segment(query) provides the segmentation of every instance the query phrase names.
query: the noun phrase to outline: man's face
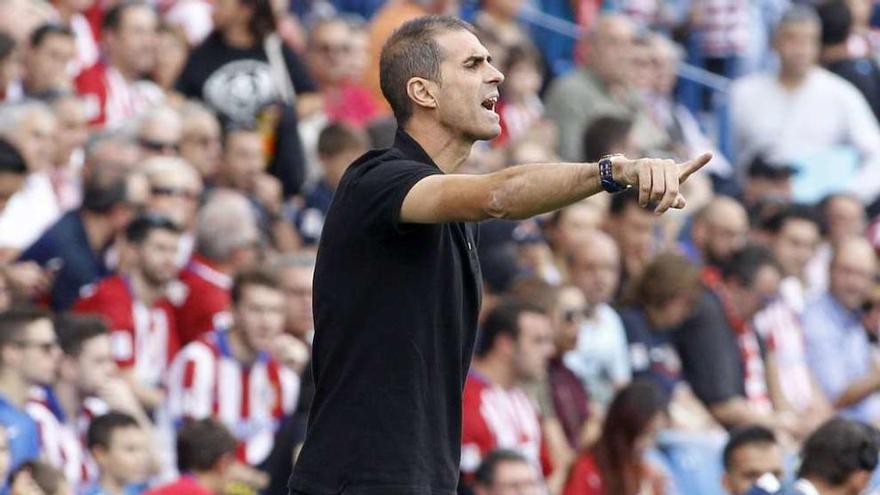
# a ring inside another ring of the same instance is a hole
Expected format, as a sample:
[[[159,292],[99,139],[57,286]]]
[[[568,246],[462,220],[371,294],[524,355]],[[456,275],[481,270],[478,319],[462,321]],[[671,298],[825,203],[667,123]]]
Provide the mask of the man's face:
[[[286,328],[300,338],[304,338],[309,331],[313,329],[312,298],[312,281],[315,269],[304,267],[287,267],[281,273],[281,284],[285,294],[286,320]]]
[[[598,249],[579,248],[574,256],[570,268],[570,274],[575,285],[579,287],[588,302],[591,306],[610,302],[616,292],[620,275],[620,259],[617,250],[613,247],[604,246]]]
[[[65,98],[54,107],[58,125],[57,127],[55,155],[54,162],[61,166],[69,163],[73,152],[83,146],[88,138],[88,119],[83,105],[79,100],[72,98]]]
[[[504,461],[496,465],[495,470],[493,484],[488,487],[479,486],[476,490],[477,495],[540,495],[544,493],[543,488],[543,484],[535,468],[527,463],[519,461]]]
[[[339,83],[349,76],[349,64],[352,52],[355,48],[350,29],[344,21],[322,23],[313,31],[308,47],[307,58],[313,75],[322,85]]]
[[[60,351],[52,322],[48,319],[41,319],[30,324],[14,344],[21,351],[19,368],[25,381],[31,385],[50,385],[55,382],[57,374],[57,363],[60,356]]]
[[[542,379],[546,375],[548,359],[554,354],[555,349],[553,341],[553,329],[550,317],[538,313],[524,312],[519,317],[519,331],[516,343],[516,353],[514,361],[520,378],[530,381]]]
[[[285,316],[285,300],[283,292],[272,288],[258,285],[248,285],[243,288],[240,301],[233,308],[236,327],[240,329],[246,342],[253,350],[261,352],[270,350],[276,338],[283,332]]]
[[[599,25],[592,40],[590,55],[591,65],[601,79],[610,84],[620,84],[625,82],[631,68],[630,64],[620,62],[631,60],[631,54],[635,35],[633,25],[622,17],[616,17],[612,19],[607,19]]]
[[[0,172],[0,213],[1,215],[9,199],[23,186],[25,178],[24,174]]]
[[[781,67],[783,74],[802,78],[815,63],[818,57],[820,44],[820,28],[812,22],[798,22],[790,23],[780,26],[775,41],[775,46],[780,58]]]
[[[160,118],[154,118],[144,123],[138,134],[138,140],[141,150],[142,158],[146,159],[155,156],[177,156],[179,153],[179,147],[182,131],[178,120],[173,121]]]
[[[704,256],[709,263],[715,265],[721,264],[728,260],[733,253],[746,244],[748,229],[748,220],[745,212],[741,208],[709,216],[702,221],[699,228],[703,230],[701,242]]]
[[[22,119],[21,125],[12,133],[12,139],[26,160],[29,171],[37,171],[48,170],[52,167],[55,154],[55,142],[57,131],[57,122],[55,117],[51,112],[37,111],[32,111]]]
[[[729,282],[728,287],[733,299],[734,306],[740,319],[749,320],[769,303],[778,297],[781,275],[776,267],[769,265],[765,265],[760,268],[755,276],[752,287],[743,287],[736,282]]]
[[[860,307],[868,297],[871,286],[876,275],[876,261],[873,253],[868,250],[857,250],[849,249],[841,252],[831,264],[829,275],[830,290],[834,297],[848,309],[854,310]]]
[[[263,152],[263,143],[261,137],[257,132],[247,132],[235,132],[227,137],[224,164],[224,175],[228,184],[241,192],[250,193],[254,191],[257,178],[265,169],[265,158]]]
[[[76,56],[76,49],[74,39],[62,34],[50,34],[44,38],[40,46],[31,49],[29,56],[25,57],[26,67],[26,77],[28,90],[33,93],[40,93],[52,89],[67,89],[72,87],[72,78],[68,70],[69,64],[73,62]]]
[[[111,340],[109,335],[99,335],[85,341],[78,356],[74,357],[65,356],[64,360],[69,360],[75,369],[76,385],[79,392],[84,395],[95,395],[104,383],[108,382],[117,375],[118,368],[113,358],[111,346]]]
[[[562,253],[567,253],[576,246],[584,242],[585,236],[590,234],[590,232],[600,227],[602,219],[602,212],[597,208],[588,204],[579,203],[565,208],[561,213],[555,234],[556,247]]]
[[[153,69],[155,62],[155,46],[157,39],[157,17],[151,8],[143,6],[127,8],[123,13],[120,24],[116,32],[108,31],[106,38],[110,45],[113,58],[112,63],[127,72],[139,75],[145,75]]]
[[[732,495],[745,495],[760,477],[767,473],[771,473],[781,480],[784,476],[783,467],[782,451],[778,445],[773,443],[749,444],[740,447],[733,452],[730,469],[724,474],[723,481],[726,490]]]
[[[570,286],[560,289],[554,322],[555,332],[555,346],[558,354],[572,350],[576,347],[579,330],[582,323],[587,312],[586,301],[581,290],[575,287]]]
[[[498,95],[498,87],[505,77],[490,63],[491,57],[488,51],[471,32],[463,30],[454,30],[438,35],[435,39],[440,49],[443,59],[440,65],[441,81],[428,84],[434,89],[437,118],[444,127],[468,140],[489,140],[497,136],[501,131],[499,115],[495,111],[495,105]]]
[[[142,483],[148,479],[151,464],[150,440],[147,434],[139,427],[130,426],[115,429],[111,434],[109,444],[106,450],[98,448],[94,449],[102,453],[95,456],[103,472],[112,479],[125,484]]]
[[[193,224],[197,211],[198,203],[202,190],[200,182],[193,176],[185,171],[180,171],[175,173],[157,175],[150,178],[148,204],[149,210],[166,216],[181,228],[187,228]]]
[[[611,223],[615,237],[622,252],[623,256],[645,260],[651,256],[654,250],[654,227],[657,217],[651,211],[643,209],[637,205],[631,203],[623,210],[622,214]]]
[[[221,133],[219,123],[209,115],[204,115],[184,121],[182,136],[180,143],[180,156],[192,165],[203,178],[209,178],[214,176],[220,161],[221,143],[220,137]]]
[[[818,226],[814,223],[804,219],[790,219],[785,223],[773,242],[774,253],[785,271],[785,275],[798,277],[802,275],[807,264],[812,257],[820,238]]]
[[[176,261],[179,247],[180,235],[172,231],[154,228],[138,248],[139,268],[144,278],[151,284],[156,287],[164,286],[176,277],[177,271]]]

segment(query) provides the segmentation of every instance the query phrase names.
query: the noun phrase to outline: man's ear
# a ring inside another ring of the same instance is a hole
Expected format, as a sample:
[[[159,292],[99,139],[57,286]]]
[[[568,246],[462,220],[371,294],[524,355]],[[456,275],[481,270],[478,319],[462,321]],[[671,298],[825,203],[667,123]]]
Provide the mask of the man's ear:
[[[860,494],[866,489],[871,479],[872,472],[864,470],[858,470],[850,475],[848,479],[846,480],[847,492],[853,494],[853,495]]]
[[[438,84],[432,81],[418,77],[413,77],[408,80],[406,85],[408,96],[414,104],[424,108],[437,108],[437,95],[439,88]]]

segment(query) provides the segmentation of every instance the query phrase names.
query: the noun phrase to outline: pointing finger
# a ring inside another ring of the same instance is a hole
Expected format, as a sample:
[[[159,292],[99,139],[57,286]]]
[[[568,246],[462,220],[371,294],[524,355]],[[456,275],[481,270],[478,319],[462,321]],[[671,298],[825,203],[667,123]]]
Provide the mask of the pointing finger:
[[[709,162],[713,155],[709,151],[699,156],[684,163],[680,167],[679,182],[682,183],[688,179],[690,175],[697,171]]]

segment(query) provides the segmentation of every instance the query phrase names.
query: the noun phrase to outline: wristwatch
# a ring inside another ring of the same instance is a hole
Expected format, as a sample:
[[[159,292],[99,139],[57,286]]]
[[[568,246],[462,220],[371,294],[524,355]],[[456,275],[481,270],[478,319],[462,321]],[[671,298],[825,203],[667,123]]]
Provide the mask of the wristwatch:
[[[625,185],[613,179],[612,157],[613,158],[621,155],[607,155],[599,160],[598,164],[599,168],[600,183],[604,190],[609,193],[617,193],[629,189],[630,185]]]

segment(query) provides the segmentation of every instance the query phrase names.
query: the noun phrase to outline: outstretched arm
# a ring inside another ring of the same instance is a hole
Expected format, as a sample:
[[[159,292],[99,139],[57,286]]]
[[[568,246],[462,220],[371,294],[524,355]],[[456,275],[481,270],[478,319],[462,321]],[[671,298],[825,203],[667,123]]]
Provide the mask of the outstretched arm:
[[[456,174],[427,176],[410,189],[401,206],[400,221],[404,223],[439,223],[457,221],[478,221],[493,218],[521,219],[562,208],[601,191],[598,165],[594,163],[550,163],[521,165],[484,175],[468,175]],[[616,181],[639,188],[639,203],[645,207],[651,202],[657,203],[656,212],[661,214],[670,208],[684,208],[686,199],[679,194],[679,185],[708,162],[713,155],[707,153],[681,164],[670,160],[645,159],[631,160],[621,156],[612,159],[613,176]]]

